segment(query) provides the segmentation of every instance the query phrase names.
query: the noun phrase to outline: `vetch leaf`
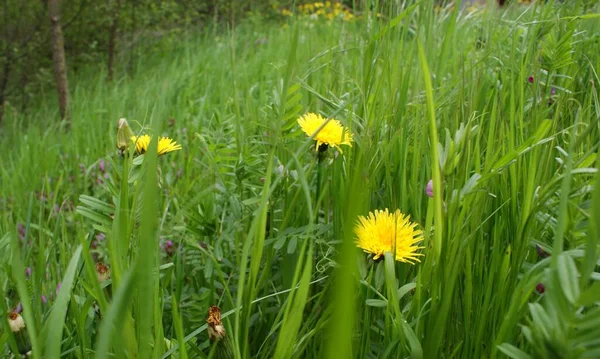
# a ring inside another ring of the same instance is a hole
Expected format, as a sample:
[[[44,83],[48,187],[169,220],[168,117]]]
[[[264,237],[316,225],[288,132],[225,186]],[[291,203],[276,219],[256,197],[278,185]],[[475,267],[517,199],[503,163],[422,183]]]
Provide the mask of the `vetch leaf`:
[[[578,278],[578,272],[573,259],[569,256],[563,254],[558,257],[557,266],[558,275],[560,283],[566,298],[568,299],[571,304],[575,304],[578,299],[580,294],[580,290]]]

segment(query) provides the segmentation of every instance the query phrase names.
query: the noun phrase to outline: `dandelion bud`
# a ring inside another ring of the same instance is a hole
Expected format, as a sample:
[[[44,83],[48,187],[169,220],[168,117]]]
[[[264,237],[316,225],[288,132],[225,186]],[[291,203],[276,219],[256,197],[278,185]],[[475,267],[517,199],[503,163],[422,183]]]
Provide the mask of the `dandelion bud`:
[[[19,352],[19,354],[25,354],[31,350],[31,346],[28,334],[25,328],[25,323],[21,315],[14,311],[8,314],[8,320],[9,326],[15,338]]]
[[[17,332],[21,331],[21,329],[25,328],[25,324],[23,319],[21,315],[15,312],[11,312],[8,316],[9,325],[13,333],[17,333]]]
[[[129,146],[131,142],[131,137],[133,137],[133,133],[129,127],[126,118],[121,118],[118,123],[117,138],[117,148],[121,151],[126,151]]]
[[[215,306],[211,306],[208,313],[208,319],[207,319],[209,338],[212,340],[220,340],[224,338],[226,334],[224,327],[221,321],[221,312],[219,307]]]
[[[234,359],[233,352],[229,338],[227,337],[225,329],[221,321],[221,311],[219,307],[215,306],[211,306],[208,312],[207,324],[208,326],[208,333],[210,341],[216,346],[215,351],[215,358],[222,359]]]
[[[110,268],[106,265],[100,262],[99,261],[96,265],[96,273],[98,281],[101,283],[109,279],[110,279]]]

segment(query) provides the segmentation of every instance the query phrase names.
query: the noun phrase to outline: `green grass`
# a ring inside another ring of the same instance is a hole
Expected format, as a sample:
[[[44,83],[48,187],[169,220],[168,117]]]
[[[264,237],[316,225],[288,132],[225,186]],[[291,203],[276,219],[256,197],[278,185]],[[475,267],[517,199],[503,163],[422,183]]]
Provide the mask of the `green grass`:
[[[41,93],[35,106],[22,115],[9,111],[0,131],[0,239],[2,311],[7,312],[20,303],[35,358],[70,357],[204,358],[212,356],[205,323],[209,306],[219,305],[235,357],[378,358],[571,358],[600,356],[600,295],[598,251],[600,240],[600,103],[598,94],[600,55],[598,6],[583,13],[583,1],[468,13],[457,8],[437,11],[425,0],[413,7],[384,11],[382,19],[369,12],[356,22],[293,20],[284,24],[247,21],[232,31],[168,39],[135,56],[135,73],[108,84],[103,68],[92,66],[72,76],[72,124],[70,132],[61,131],[53,92]],[[424,232],[424,258],[414,266],[396,261],[389,255],[377,263],[355,247],[353,230],[358,216],[383,207],[409,214]],[[355,143],[340,154],[328,149],[325,160],[319,161],[313,141],[300,130],[295,120],[306,112],[317,112],[339,120],[353,132]],[[134,132],[163,134],[176,140],[184,149],[162,156],[120,156],[116,149],[117,121],[124,116]],[[4,321],[0,338],[3,354],[17,349],[18,341]],[[111,285],[97,283],[95,260],[111,265]],[[426,183],[433,178],[434,198],[425,195]],[[174,241],[173,252],[163,248],[167,240]],[[541,259],[536,245],[552,255]],[[546,287],[543,296],[536,288],[540,282]]]

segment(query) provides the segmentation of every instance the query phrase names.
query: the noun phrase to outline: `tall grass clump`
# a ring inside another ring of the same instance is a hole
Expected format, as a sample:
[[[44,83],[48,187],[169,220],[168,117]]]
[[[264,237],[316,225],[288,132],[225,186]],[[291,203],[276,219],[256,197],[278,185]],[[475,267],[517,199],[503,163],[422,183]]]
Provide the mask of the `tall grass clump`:
[[[600,358],[600,280],[598,251],[600,240],[600,93],[599,5],[578,1],[496,7],[437,6],[429,2],[374,2],[367,8],[294,7],[281,8],[282,22],[249,19],[235,28],[163,41],[138,58],[135,74],[107,84],[103,72],[93,66],[72,76],[71,130],[65,133],[57,123],[54,95],[41,92],[34,109],[22,114],[8,113],[1,131],[0,203],[1,309],[6,314],[0,337],[3,352],[42,358],[172,358],[402,358]]]

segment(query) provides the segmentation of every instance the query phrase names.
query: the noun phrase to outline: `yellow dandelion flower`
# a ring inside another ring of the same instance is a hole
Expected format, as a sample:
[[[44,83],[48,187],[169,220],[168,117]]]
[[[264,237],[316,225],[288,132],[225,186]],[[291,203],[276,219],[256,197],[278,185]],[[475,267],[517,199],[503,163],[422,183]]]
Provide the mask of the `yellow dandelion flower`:
[[[183,147],[171,139],[167,137],[160,137],[158,143],[157,153],[159,157],[160,156],[177,150],[179,150]],[[145,134],[140,136],[132,136],[131,139],[136,147],[136,153],[141,154],[145,154],[149,146],[151,139],[149,135]]]
[[[316,148],[318,149],[320,145],[324,144],[328,146],[337,148],[341,153],[342,151],[339,145],[347,145],[352,147],[353,135],[348,129],[343,127],[341,123],[337,120],[333,119],[328,120],[320,115],[312,113],[307,113],[299,118],[297,121],[301,128],[307,135],[312,137],[317,141]],[[327,123],[323,126],[326,121]]]
[[[414,228],[418,225],[409,221],[409,215],[404,215],[398,210],[390,214],[387,208],[383,210],[378,210],[369,213],[368,217],[360,216],[356,225],[354,231],[357,236],[356,245],[365,252],[374,254],[373,260],[375,260],[384,255],[385,252],[395,252],[395,259],[398,261],[413,264],[420,261],[418,257],[424,255],[416,252],[424,247],[417,245],[423,240],[422,231]]]
[[[292,16],[293,14],[290,10],[286,9],[282,9],[284,10],[281,10],[281,15],[286,16]]]

